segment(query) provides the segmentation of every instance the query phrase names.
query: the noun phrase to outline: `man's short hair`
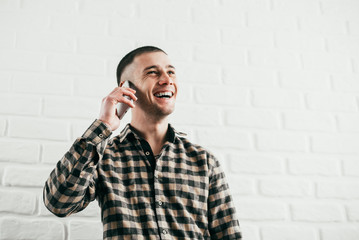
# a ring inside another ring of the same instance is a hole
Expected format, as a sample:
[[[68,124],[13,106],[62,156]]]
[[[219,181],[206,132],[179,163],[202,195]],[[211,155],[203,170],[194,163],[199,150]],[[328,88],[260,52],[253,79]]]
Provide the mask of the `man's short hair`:
[[[158,47],[150,46],[144,46],[133,50],[124,56],[119,63],[116,72],[117,82],[119,86],[121,81],[121,76],[125,68],[132,63],[135,57],[140,55],[144,53],[153,52],[162,52],[166,54],[168,54]]]

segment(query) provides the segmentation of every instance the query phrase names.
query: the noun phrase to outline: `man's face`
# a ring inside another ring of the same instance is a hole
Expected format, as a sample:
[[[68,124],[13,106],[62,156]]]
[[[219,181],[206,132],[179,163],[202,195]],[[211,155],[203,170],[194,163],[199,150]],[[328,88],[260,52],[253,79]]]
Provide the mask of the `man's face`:
[[[174,110],[177,93],[177,84],[175,70],[168,57],[164,52],[151,52],[142,54],[136,57],[127,70],[132,71],[132,81],[135,86],[136,94],[137,98],[136,107],[140,107],[145,113],[158,117],[164,117],[172,113]]]

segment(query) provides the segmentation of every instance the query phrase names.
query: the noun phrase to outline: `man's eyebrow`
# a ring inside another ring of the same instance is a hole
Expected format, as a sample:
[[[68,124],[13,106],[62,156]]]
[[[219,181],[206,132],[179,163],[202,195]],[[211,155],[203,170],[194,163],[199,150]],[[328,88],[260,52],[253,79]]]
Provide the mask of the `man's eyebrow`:
[[[155,68],[159,68],[159,66],[157,65],[152,65],[147,67],[142,71],[144,72],[150,69]],[[165,67],[174,69],[176,68],[172,65],[168,65]]]

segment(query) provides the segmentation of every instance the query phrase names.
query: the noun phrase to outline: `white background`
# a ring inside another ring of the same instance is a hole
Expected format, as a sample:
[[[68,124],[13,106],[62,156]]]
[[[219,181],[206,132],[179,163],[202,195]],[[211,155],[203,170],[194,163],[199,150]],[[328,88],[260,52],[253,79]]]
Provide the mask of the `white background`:
[[[75,139],[81,135],[98,115],[101,99],[116,86],[115,72],[119,60],[130,50],[143,45],[154,45],[164,49],[170,56],[179,72],[180,95],[171,121],[177,130],[188,132],[190,140],[205,146],[219,158],[227,175],[245,240],[359,240],[359,234],[359,21],[359,0],[208,0],[149,1],[89,0],[0,0],[0,239],[102,239],[102,231],[98,206],[95,201],[83,213],[63,219],[51,215],[45,208],[42,201],[42,187],[50,172]],[[131,118],[128,113],[123,124]]]

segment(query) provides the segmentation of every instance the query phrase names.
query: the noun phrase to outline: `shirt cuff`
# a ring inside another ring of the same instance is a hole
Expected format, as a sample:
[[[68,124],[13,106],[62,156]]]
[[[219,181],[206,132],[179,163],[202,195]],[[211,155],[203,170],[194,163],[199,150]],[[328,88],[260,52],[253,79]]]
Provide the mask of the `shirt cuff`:
[[[111,136],[112,132],[111,130],[105,123],[98,119],[96,119],[85,132],[82,136],[84,138],[85,138],[90,141],[96,145],[107,139],[107,138]]]

